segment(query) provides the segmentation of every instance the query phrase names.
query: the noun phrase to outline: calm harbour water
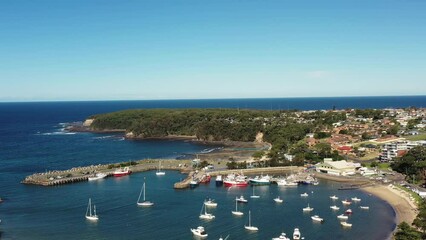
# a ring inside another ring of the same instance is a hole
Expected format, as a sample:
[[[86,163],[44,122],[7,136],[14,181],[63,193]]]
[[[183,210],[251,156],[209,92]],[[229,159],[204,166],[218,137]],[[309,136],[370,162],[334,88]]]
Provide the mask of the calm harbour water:
[[[251,234],[245,231],[243,226],[247,223],[247,216],[240,218],[233,217],[230,212],[235,206],[233,200],[237,195],[245,194],[248,198],[252,188],[216,188],[213,184],[192,190],[174,191],[171,185],[185,176],[175,172],[169,172],[163,177],[156,177],[153,172],[142,173],[119,179],[110,178],[94,183],[82,183],[52,187],[27,186],[19,183],[26,175],[56,169],[67,169],[71,167],[148,158],[178,157],[185,154],[192,154],[203,151],[206,147],[183,141],[124,141],[120,135],[83,133],[69,134],[62,131],[63,123],[83,120],[93,114],[132,108],[168,108],[205,107],[275,109],[328,109],[334,106],[338,108],[403,107],[411,106],[424,107],[426,96],[414,97],[338,98],[268,99],[153,101],[77,102],[33,103],[0,103],[0,196],[6,200],[0,204],[1,239],[192,239],[189,228],[202,224],[209,233],[209,240],[230,234],[230,239],[268,239],[279,235],[282,230],[290,235],[295,227],[299,227],[306,239],[384,239],[394,227],[394,213],[389,205],[382,201],[359,191],[342,192],[334,190],[339,187],[331,182],[323,182],[318,186],[290,188],[279,188],[275,186],[255,188],[262,197],[249,202],[242,210],[252,210],[253,223],[261,229],[258,233]],[[362,205],[370,205],[370,211],[360,211],[356,206],[352,206],[355,212],[349,221],[355,225],[348,231],[339,226],[335,214],[328,208],[331,204],[328,196],[334,194],[343,197],[362,197]],[[198,215],[205,197],[215,198],[220,205],[213,211],[217,218],[210,222],[199,221]],[[147,194],[155,202],[155,206],[149,209],[139,208],[135,205],[144,176],[147,180]],[[93,199],[101,219],[98,223],[89,223],[83,218],[89,196]],[[308,215],[303,214],[301,210],[309,202],[315,209],[314,213],[326,219],[325,224],[314,224]],[[285,199],[282,205],[275,204],[272,200],[279,194]],[[314,194],[306,199],[301,199],[299,193],[306,192]]]

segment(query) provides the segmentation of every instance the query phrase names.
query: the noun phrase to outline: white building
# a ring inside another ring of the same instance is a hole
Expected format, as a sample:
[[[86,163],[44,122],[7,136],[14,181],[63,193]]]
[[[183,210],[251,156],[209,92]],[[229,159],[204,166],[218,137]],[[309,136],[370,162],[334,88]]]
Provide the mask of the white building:
[[[316,170],[317,172],[326,173],[332,175],[339,175],[343,176],[350,175],[354,175],[357,167],[360,165],[352,162],[348,162],[345,160],[338,161],[334,161],[330,158],[325,158],[323,162],[321,163],[316,164]]]

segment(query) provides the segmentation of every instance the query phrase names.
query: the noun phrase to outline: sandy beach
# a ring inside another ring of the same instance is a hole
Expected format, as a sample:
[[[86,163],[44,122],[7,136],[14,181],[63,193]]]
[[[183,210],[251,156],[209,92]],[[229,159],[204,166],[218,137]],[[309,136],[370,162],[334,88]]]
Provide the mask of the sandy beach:
[[[362,190],[372,194],[388,202],[392,206],[395,211],[396,215],[396,220],[397,224],[398,224],[404,221],[411,224],[415,218],[417,214],[417,207],[413,200],[410,199],[407,193],[391,185],[376,185],[362,188]]]

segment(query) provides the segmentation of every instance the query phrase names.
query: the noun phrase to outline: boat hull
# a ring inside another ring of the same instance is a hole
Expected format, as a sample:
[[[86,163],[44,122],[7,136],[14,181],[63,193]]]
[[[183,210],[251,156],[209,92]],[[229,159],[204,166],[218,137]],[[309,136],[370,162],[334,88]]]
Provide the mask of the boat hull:
[[[229,181],[224,181],[223,184],[227,187],[235,186],[238,187],[244,187],[248,186],[248,183],[247,182],[243,182]]]

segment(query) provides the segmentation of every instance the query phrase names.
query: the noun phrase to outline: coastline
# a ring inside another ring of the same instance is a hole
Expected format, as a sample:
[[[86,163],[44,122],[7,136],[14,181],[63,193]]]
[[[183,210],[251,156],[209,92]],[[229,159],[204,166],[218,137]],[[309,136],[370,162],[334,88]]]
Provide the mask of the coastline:
[[[406,193],[401,190],[395,189],[394,185],[380,185],[376,184],[376,185],[365,187],[361,189],[361,190],[374,195],[380,198],[388,203],[392,207],[395,212],[396,216],[396,223],[397,225],[405,221],[409,224],[411,224],[417,215],[417,207],[415,203],[408,197]],[[394,231],[397,229],[395,227]]]

